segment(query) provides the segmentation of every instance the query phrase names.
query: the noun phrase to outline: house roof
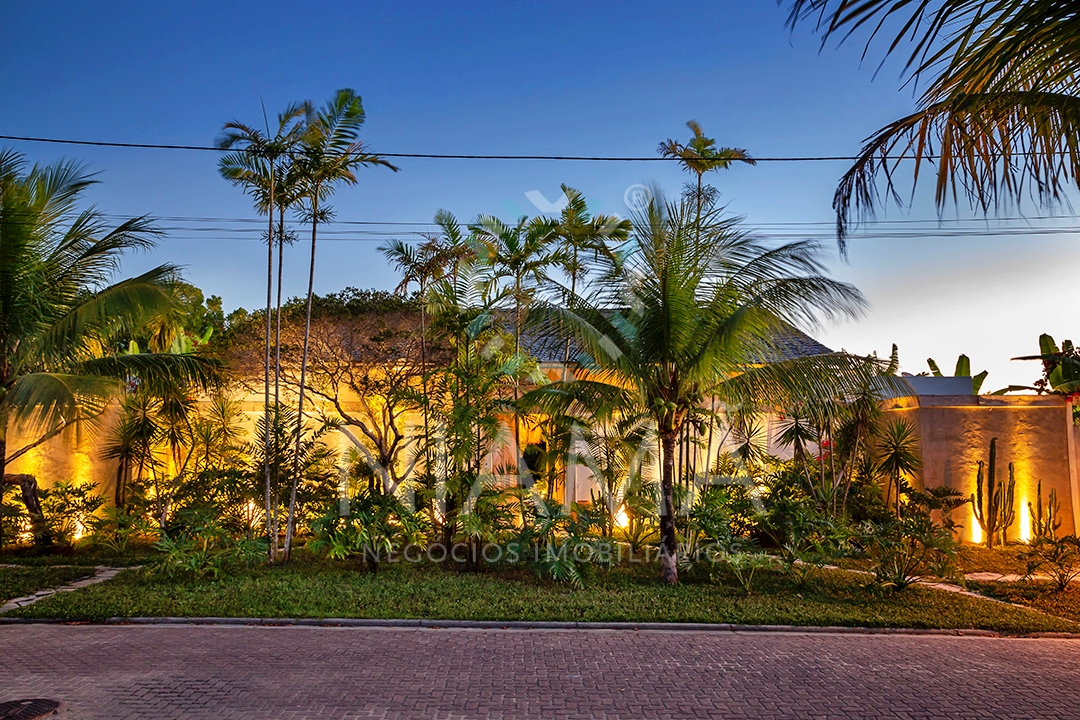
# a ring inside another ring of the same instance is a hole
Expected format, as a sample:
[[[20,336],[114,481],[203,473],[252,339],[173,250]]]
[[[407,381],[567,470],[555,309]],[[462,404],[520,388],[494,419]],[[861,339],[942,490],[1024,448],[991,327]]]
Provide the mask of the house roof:
[[[786,325],[784,329],[774,335],[769,349],[752,358],[756,363],[770,363],[816,355],[832,353],[831,349],[794,326]],[[522,350],[542,363],[562,363],[566,355],[566,345],[565,340],[552,333],[533,327],[525,330],[521,337]],[[571,341],[569,356],[573,362],[581,353],[580,349]]]

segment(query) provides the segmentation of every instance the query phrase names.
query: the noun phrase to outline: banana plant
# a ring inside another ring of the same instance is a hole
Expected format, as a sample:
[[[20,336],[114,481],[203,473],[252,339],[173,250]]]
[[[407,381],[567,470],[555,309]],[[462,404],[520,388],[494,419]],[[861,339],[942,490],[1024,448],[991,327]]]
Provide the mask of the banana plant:
[[[969,357],[965,354],[958,355],[953,377],[963,377],[970,376],[972,379],[972,390],[973,394],[978,395],[983,383],[988,375],[988,371],[982,371],[977,374],[973,375],[971,371],[971,365]],[[940,377],[944,376],[939,366],[933,358],[928,358],[927,362],[933,376]]]

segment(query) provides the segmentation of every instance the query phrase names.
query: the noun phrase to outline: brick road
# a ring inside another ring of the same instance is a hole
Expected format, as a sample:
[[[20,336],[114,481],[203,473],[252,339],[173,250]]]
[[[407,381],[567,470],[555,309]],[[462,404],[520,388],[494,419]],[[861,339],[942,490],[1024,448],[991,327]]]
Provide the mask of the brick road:
[[[535,631],[285,627],[0,625],[0,702],[23,697],[45,697],[64,701],[68,717],[83,718],[589,718],[1080,718],[1080,640],[926,636],[598,631]]]

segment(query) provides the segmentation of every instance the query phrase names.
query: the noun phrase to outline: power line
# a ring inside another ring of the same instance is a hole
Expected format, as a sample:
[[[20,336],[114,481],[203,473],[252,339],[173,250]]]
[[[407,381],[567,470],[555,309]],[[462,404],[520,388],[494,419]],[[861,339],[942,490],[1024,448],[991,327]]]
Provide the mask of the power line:
[[[386,158],[466,160],[512,160],[557,161],[622,162],[679,162],[679,158],[655,156],[640,157],[632,156],[599,156],[507,154],[456,154],[377,152],[376,155]],[[0,135],[0,140],[117,148],[227,152],[221,148],[196,145],[95,141],[8,135]],[[779,157],[753,157],[754,162],[807,162],[854,161],[859,158],[852,156],[781,156]]]

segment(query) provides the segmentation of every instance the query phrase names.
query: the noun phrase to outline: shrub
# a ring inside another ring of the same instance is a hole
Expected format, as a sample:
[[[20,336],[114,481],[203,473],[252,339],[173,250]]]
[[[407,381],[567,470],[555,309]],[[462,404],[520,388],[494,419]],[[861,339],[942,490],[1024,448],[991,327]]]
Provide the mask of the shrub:
[[[80,536],[91,531],[95,518],[95,514],[105,502],[104,498],[96,494],[97,483],[76,485],[71,482],[61,482],[50,489],[41,491],[41,501],[43,513],[51,535],[55,542],[64,546],[74,545]]]
[[[227,530],[213,514],[196,509],[179,511],[176,518],[177,527],[173,536],[163,535],[154,547],[163,554],[156,567],[172,577],[179,572],[201,577],[217,577],[230,565],[250,566],[257,562],[264,561],[267,555],[267,541],[260,539],[254,540],[243,537],[237,538]]]
[[[1080,577],[1080,542],[1074,534],[1060,538],[1044,537],[1036,537],[1029,548],[1021,557],[1026,563],[1026,571],[1025,578],[1030,578],[1040,571],[1050,576],[1057,591],[1064,591],[1075,578]]]
[[[381,560],[407,544],[420,542],[427,528],[425,518],[411,510],[395,496],[374,493],[361,495],[348,502],[348,511],[342,515],[340,502],[330,505],[325,513],[310,524],[313,536],[306,546],[313,551],[339,561],[350,557],[361,557],[373,572],[377,571]]]
[[[872,571],[878,584],[884,587],[899,591],[916,582],[922,574],[934,570],[935,574],[942,572],[944,568],[955,567],[956,545],[950,530],[933,522],[927,513],[911,513],[902,518],[877,525],[865,523],[858,541],[872,562]]]

